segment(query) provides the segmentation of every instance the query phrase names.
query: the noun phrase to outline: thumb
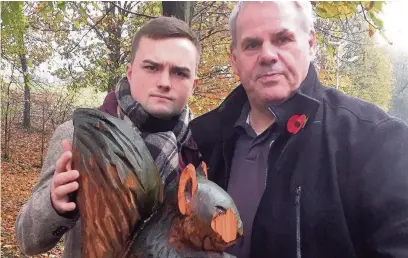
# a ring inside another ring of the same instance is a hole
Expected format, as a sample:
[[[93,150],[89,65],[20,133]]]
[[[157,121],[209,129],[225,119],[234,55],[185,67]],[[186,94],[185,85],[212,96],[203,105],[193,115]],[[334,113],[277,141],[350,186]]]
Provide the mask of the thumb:
[[[62,141],[63,152],[72,151],[72,146],[70,142],[68,142],[70,141],[66,139]]]
[[[66,139],[62,141],[62,146],[64,154],[66,152],[72,152],[72,146],[69,140]],[[67,171],[72,170],[71,167],[71,159],[67,162],[66,167],[66,169]]]

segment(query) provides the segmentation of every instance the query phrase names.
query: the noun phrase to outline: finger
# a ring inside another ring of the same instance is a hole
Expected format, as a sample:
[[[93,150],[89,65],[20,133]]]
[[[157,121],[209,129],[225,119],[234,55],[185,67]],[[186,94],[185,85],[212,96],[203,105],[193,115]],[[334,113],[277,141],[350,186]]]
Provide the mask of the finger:
[[[76,180],[79,176],[79,172],[76,170],[69,170],[71,171],[63,172],[59,173],[54,176],[54,183],[56,187],[67,184]]]
[[[72,153],[69,151],[66,152],[65,151],[57,161],[56,164],[56,172],[59,173],[67,171],[67,164],[70,164],[72,156]]]
[[[71,152],[72,154],[72,146],[69,140],[66,139],[62,141],[62,146],[64,153],[67,152]],[[65,168],[68,172],[68,170],[72,170],[71,165],[71,161],[69,161],[66,165],[65,163]]]
[[[73,202],[65,203],[67,202],[61,202],[59,203],[58,204],[58,210],[65,212],[68,212],[74,210],[76,206],[77,205]]]
[[[79,185],[78,182],[75,181],[68,184],[62,185],[61,185],[55,188],[54,193],[58,200],[63,199],[70,193],[71,193],[77,190]]]

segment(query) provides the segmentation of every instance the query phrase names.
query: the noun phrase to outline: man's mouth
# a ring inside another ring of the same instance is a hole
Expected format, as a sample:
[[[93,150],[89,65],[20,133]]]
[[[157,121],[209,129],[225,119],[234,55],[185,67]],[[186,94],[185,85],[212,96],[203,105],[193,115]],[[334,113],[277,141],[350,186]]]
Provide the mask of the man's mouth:
[[[170,97],[165,95],[157,94],[151,94],[152,97],[160,98],[165,99],[172,101],[174,99]]]
[[[268,73],[264,74],[258,77],[258,81],[259,80],[262,82],[267,82],[276,80],[281,74],[279,73]]]

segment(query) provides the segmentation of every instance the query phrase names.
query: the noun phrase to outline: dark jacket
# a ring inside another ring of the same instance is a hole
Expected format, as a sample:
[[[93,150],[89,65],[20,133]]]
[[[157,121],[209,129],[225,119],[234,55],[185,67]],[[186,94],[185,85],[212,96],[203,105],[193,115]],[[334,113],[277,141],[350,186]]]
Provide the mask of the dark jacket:
[[[390,116],[374,105],[346,95],[332,88],[321,86],[315,70],[311,64],[307,77],[295,95],[283,104],[269,107],[275,115],[282,134],[271,147],[267,172],[266,187],[254,221],[252,237],[251,257],[343,258],[356,257],[408,257],[408,126],[399,120]],[[227,188],[234,146],[237,136],[234,125],[240,114],[241,108],[247,97],[242,86],[238,86],[218,108],[193,120],[190,125],[195,140],[204,160],[208,166],[209,179],[214,181],[225,189]],[[288,133],[286,128],[289,118],[296,114],[305,114],[308,118],[306,126],[296,134]]]

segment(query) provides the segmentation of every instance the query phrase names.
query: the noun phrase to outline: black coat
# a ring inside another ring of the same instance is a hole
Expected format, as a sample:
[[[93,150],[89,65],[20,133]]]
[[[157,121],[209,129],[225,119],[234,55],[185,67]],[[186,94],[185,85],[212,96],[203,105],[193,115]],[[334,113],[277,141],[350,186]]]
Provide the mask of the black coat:
[[[252,236],[252,257],[340,258],[351,257],[408,257],[408,126],[399,120],[390,116],[374,105],[346,95],[332,88],[321,86],[312,64],[307,77],[296,94],[282,105],[269,107],[275,115],[283,135],[273,144],[269,154],[267,185],[255,217]],[[225,189],[227,187],[234,147],[237,137],[234,125],[240,114],[241,108],[247,97],[242,86],[238,86],[218,108],[193,120],[190,125],[194,139],[208,167],[209,179],[214,181]],[[288,119],[295,114],[305,114],[308,118],[306,126],[296,134],[287,133],[286,126]]]

